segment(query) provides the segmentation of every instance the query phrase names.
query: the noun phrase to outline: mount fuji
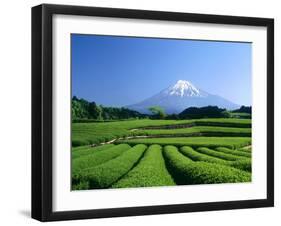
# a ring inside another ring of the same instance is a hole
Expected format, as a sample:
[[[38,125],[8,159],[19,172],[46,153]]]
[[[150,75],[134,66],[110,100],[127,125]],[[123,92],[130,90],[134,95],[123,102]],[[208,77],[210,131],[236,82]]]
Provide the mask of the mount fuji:
[[[184,80],[178,80],[175,84],[163,90],[157,94],[153,96],[138,103],[131,105],[125,107],[137,111],[141,113],[149,114],[151,112],[147,109],[152,106],[159,106],[163,108],[167,114],[173,114],[173,113],[177,114],[190,107],[219,106],[217,107],[224,108],[230,110],[236,109],[240,107],[240,106],[230,101],[219,96],[208,93],[194,86],[191,82]]]

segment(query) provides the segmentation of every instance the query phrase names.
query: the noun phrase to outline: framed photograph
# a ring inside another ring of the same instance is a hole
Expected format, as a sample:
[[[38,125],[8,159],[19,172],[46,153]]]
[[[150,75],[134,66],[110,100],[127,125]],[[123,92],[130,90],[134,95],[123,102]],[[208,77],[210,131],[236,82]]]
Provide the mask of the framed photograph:
[[[274,19],[170,12],[42,4],[32,8],[32,217],[41,221],[47,221],[126,216],[264,207],[274,206]]]

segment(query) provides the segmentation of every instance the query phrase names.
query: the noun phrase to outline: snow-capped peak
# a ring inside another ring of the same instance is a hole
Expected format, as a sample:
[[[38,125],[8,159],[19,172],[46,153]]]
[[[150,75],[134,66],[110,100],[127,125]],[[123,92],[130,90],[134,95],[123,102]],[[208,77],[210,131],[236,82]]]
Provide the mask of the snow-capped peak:
[[[181,96],[181,97],[185,96],[189,96],[200,97],[204,95],[200,92],[200,90],[195,87],[191,82],[184,80],[178,80],[176,84],[168,88],[168,94],[171,95]]]

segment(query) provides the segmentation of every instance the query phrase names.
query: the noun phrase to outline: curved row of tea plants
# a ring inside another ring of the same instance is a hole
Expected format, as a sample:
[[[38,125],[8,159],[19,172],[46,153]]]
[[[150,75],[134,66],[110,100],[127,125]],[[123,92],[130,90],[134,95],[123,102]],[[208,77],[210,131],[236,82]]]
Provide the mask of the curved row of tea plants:
[[[243,119],[211,119],[189,120],[145,120],[117,121],[113,122],[73,123],[72,174],[72,186],[73,190],[84,189],[138,187],[165,186],[180,184],[201,184],[251,182],[251,121]],[[105,141],[110,141],[107,145]]]
[[[232,158],[227,160],[219,157],[216,157],[201,153],[188,146],[178,148],[174,146],[165,146],[163,151],[161,145],[151,145],[146,151],[146,145],[139,144],[131,148],[126,144],[119,145],[106,145],[99,147],[89,148],[84,151],[88,152],[91,148],[93,154],[83,155],[74,159],[73,164],[72,184],[74,190],[81,189],[106,188],[110,187],[115,188],[136,187],[166,186],[180,184],[215,183],[229,183],[250,181],[251,163],[251,158],[238,156],[235,162]],[[219,155],[225,153],[217,152]],[[208,153],[213,150],[208,149]],[[198,148],[200,150],[207,148]]]
[[[145,135],[149,136],[158,135],[187,135],[194,134],[211,135],[216,136],[214,135],[231,136],[229,135],[237,136],[235,135],[243,136],[247,136],[247,137],[251,136],[251,128],[246,128],[228,127],[208,126],[193,126],[195,127],[186,128],[166,129],[148,129],[136,130],[132,132],[132,135]]]
[[[230,161],[223,158],[211,156],[210,155],[201,153],[188,146],[183,146],[185,147],[180,148],[180,152],[187,157],[193,160],[194,161],[200,161],[212,163],[220,164],[233,167],[238,169],[251,172],[251,159],[244,157],[246,158],[240,158],[234,161],[232,160]],[[234,153],[233,154],[236,152],[234,151],[233,150]]]
[[[174,137],[170,138],[139,138],[137,139],[119,140],[114,143],[120,144],[121,143],[125,143],[133,145],[138,144],[144,144],[149,145],[153,144],[166,145],[173,145],[178,147],[183,146],[191,146],[195,148],[202,147],[216,148],[217,147],[226,147],[231,149],[235,149],[241,147],[252,144],[251,143],[251,138],[249,137]]]
[[[95,167],[90,169],[86,170],[83,175],[80,175],[80,183],[85,184],[84,182],[88,182],[85,189],[92,188],[106,188],[108,187],[118,180],[132,169],[138,162],[142,156],[147,147],[148,146],[140,144],[131,148],[123,153],[119,156],[113,159]]]
[[[215,157],[226,160],[231,161],[244,160],[246,157],[239,156],[231,154],[227,154],[223,152],[216,151],[205,147],[201,147],[197,149],[197,151],[203,154],[204,154]]]
[[[213,163],[201,162],[194,162],[189,158],[180,153],[176,147],[172,146],[164,146],[164,156],[166,160],[169,171],[172,175],[177,184],[184,184],[182,185],[191,184],[203,184],[226,183],[249,182],[251,181],[251,174],[247,172],[237,169],[223,165]]]
[[[86,146],[82,146],[74,148],[72,148],[72,159],[79,158],[79,157],[88,155],[99,152],[100,151],[107,149],[114,146],[114,144],[105,144],[107,145],[103,145],[96,147]]]
[[[128,144],[121,144],[116,146],[108,147],[108,149],[105,145],[106,150],[95,151],[96,148],[92,148],[93,153],[91,154],[72,159],[72,177],[73,183],[77,184],[80,180],[82,174],[83,175],[86,169],[95,167],[110,160],[115,158],[131,148]],[[102,145],[101,148],[103,147]]]
[[[115,188],[124,187],[143,187],[162,186],[175,185],[173,179],[166,168],[164,159],[162,153],[162,147],[159,145],[151,145],[145,153],[144,157],[141,160],[138,165],[134,168],[125,176],[114,184],[111,186]]]
[[[221,152],[228,154],[236,155],[239,156],[251,158],[251,154],[252,153],[238,150],[233,150],[223,147],[219,147],[215,149],[216,151]]]

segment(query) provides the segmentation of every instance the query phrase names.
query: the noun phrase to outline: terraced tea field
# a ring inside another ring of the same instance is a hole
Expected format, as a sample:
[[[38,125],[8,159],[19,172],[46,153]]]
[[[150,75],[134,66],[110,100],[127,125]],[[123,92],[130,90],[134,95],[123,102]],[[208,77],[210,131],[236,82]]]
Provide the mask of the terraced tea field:
[[[251,182],[251,119],[211,119],[189,120],[146,120],[119,121],[115,122],[73,123],[72,128],[72,190],[115,188],[146,187],[200,184],[231,183]]]

